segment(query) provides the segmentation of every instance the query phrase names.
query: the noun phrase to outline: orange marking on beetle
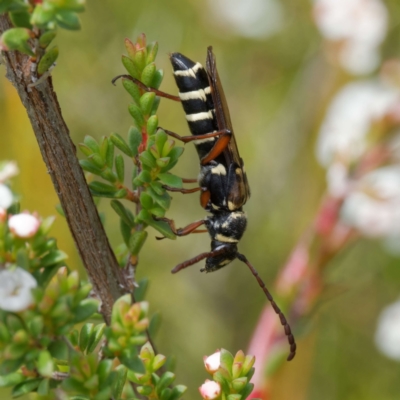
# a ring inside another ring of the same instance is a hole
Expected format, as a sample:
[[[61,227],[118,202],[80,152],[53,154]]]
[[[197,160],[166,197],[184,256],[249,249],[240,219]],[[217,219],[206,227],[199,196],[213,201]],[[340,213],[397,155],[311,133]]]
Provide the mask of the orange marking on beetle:
[[[227,135],[225,134],[220,137],[215,144],[209,153],[208,153],[206,157],[201,160],[201,164],[204,165],[208,164],[209,162],[213,160],[225,150],[231,138],[231,135]]]
[[[200,203],[203,208],[207,208],[206,207],[209,201],[211,196],[211,192],[207,190],[202,192],[200,198]]]

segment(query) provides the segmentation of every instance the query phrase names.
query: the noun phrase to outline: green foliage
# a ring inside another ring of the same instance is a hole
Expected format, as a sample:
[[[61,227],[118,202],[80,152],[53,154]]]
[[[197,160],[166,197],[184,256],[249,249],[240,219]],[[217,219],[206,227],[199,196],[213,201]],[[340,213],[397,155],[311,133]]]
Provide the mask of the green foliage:
[[[163,185],[178,188],[182,188],[182,179],[169,172],[177,162],[183,151],[183,147],[175,147],[175,142],[162,130],[158,128],[158,118],[156,114],[160,99],[152,92],[147,92],[131,80],[123,78],[121,82],[133,101],[129,106],[128,110],[133,119],[133,125],[129,129],[126,137],[117,133],[112,133],[109,138],[103,137],[100,142],[90,136],[86,136],[79,147],[86,158],[79,162],[85,171],[103,179],[103,181],[94,180],[88,184],[94,196],[113,199],[110,204],[120,218],[121,233],[130,256],[137,257],[148,235],[146,230],[149,225],[169,239],[176,239],[168,224],[154,219],[164,217],[172,199]],[[158,47],[156,42],[146,45],[146,37],[141,34],[135,44],[126,38],[125,45],[128,55],[122,57],[122,62],[129,74],[149,87],[158,88],[161,83],[162,71],[157,70],[154,62]],[[139,204],[139,210],[135,216],[130,206],[117,199]],[[123,154],[114,154],[114,148],[118,149]],[[127,253],[122,251],[121,256]],[[126,264],[120,259],[121,264]]]
[[[8,12],[10,18],[15,27],[4,32],[0,38],[0,48],[6,51],[13,50],[17,50],[34,58],[38,63],[37,72],[39,76],[44,74],[54,63],[58,56],[58,48],[54,47],[48,51],[47,48],[56,35],[57,27],[72,30],[80,29],[80,22],[77,13],[84,11],[85,0],[43,0],[43,2],[25,2],[22,0],[3,0],[0,5],[0,13]],[[37,39],[39,43],[39,47],[34,46],[32,39]]]

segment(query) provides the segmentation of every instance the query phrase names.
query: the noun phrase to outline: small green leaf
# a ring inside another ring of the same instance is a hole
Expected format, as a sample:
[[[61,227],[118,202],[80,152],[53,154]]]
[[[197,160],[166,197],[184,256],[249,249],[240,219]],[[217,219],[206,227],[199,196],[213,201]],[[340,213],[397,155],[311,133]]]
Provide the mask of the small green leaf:
[[[105,167],[105,160],[98,154],[96,153],[92,153],[88,158],[88,160],[92,162],[96,167],[101,169],[102,171]]]
[[[187,387],[183,385],[178,385],[173,388],[172,393],[169,399],[170,400],[177,400],[181,398],[186,391],[187,389]]]
[[[149,283],[149,279],[147,278],[142,278],[138,283],[139,287],[135,288],[134,292],[135,298],[137,302],[140,302],[144,300],[145,296]]]
[[[173,187],[178,188],[182,188],[182,178],[179,177],[175,175],[168,173],[160,173],[162,174],[158,174],[158,179],[164,184]]]
[[[120,399],[126,380],[127,376],[127,372],[128,372],[126,367],[122,365],[119,365],[116,370],[117,374],[117,378],[115,380],[113,387],[113,394],[114,394],[113,398],[118,399]]]
[[[115,169],[118,177],[118,181],[122,183],[124,182],[124,175],[125,171],[124,166],[124,160],[122,156],[123,155],[118,154],[115,158]]]
[[[79,337],[79,348],[83,353],[86,349],[88,345],[90,336],[92,335],[94,328],[94,324],[92,323],[85,323],[81,329]]]
[[[112,168],[114,160],[114,143],[110,140],[109,139],[108,144],[107,151],[105,156],[106,164],[110,169]]]
[[[163,157],[168,157],[171,151],[174,147],[175,145],[175,141],[171,139],[167,139],[165,142],[163,147],[161,151],[161,156]]]
[[[96,175],[100,175],[102,172],[102,170],[93,164],[91,160],[79,160],[79,163],[82,169],[86,171]]]
[[[249,397],[252,391],[253,391],[254,385],[255,384],[249,383],[245,386],[245,388],[241,394],[243,399],[247,399],[248,395]],[[258,399],[253,399],[256,400]]]
[[[139,158],[143,165],[147,166],[151,168],[155,168],[156,166],[156,161],[152,154],[148,151],[146,150],[139,155]]]
[[[135,178],[141,183],[150,183],[152,180],[151,175],[148,171],[144,170]]]
[[[40,383],[37,390],[37,394],[41,396],[45,396],[49,394],[50,386],[50,379],[43,379]]]
[[[99,307],[99,303],[98,300],[94,299],[84,299],[86,300],[82,300],[78,307],[77,306],[74,310],[74,322],[76,323],[81,322],[88,318],[92,315],[97,311]]]
[[[50,30],[48,31],[43,33],[39,38],[39,43],[40,47],[45,48],[49,45],[56,36],[56,31],[54,30]]]
[[[157,333],[160,327],[162,318],[161,315],[161,313],[157,312],[153,314],[150,320],[149,331],[151,337],[153,338]],[[154,368],[156,371],[162,364],[157,368]],[[162,357],[164,357],[164,361],[163,364],[165,361],[165,356]]]
[[[127,143],[125,141],[119,134],[115,133],[113,133],[110,138],[114,145],[129,157],[133,157],[133,154]]]
[[[138,153],[138,148],[142,141],[142,135],[140,131],[135,127],[131,126],[128,132],[128,143],[132,153],[135,157]]]
[[[55,365],[53,359],[51,355],[48,351],[44,350],[40,351],[37,363],[37,367],[40,374],[45,377],[51,377],[54,371],[55,367]]]
[[[12,397],[18,397],[29,393],[35,391],[38,387],[42,379],[30,379],[32,380],[27,380],[18,384],[13,388],[12,393]]]
[[[60,250],[52,250],[46,255],[41,259],[41,267],[44,268],[57,264],[64,261],[68,258],[68,255],[64,252]]]
[[[157,230],[159,232],[165,237],[170,239],[175,240],[176,238],[175,234],[172,232],[170,227],[166,222],[160,221],[156,221],[152,219],[147,219],[145,222],[150,226]]]
[[[14,26],[19,27],[24,27],[30,29],[32,28],[30,21],[31,14],[26,10],[17,10],[19,11],[10,12],[9,15],[12,22]]]
[[[103,179],[108,181],[112,183],[116,183],[118,181],[118,177],[117,176],[111,169],[107,167],[107,168],[103,170],[100,174],[100,175]]]
[[[96,194],[100,193],[104,195],[111,195],[115,193],[116,192],[116,188],[113,186],[102,182],[96,181],[94,181],[89,183],[89,187],[91,191],[96,192]]]
[[[120,219],[120,228],[121,234],[126,245],[128,248],[129,243],[130,235],[131,237],[131,232],[132,228],[122,219]]]
[[[34,56],[34,53],[29,45],[28,41],[31,37],[31,31],[25,28],[12,28],[7,30],[1,35],[0,40],[5,45],[8,50],[17,50],[27,55]]]
[[[75,12],[71,11],[67,11],[61,10],[59,9],[56,14],[56,20],[58,25],[63,28],[69,30],[79,30],[81,26],[80,25],[80,21],[78,16]]]
[[[161,98],[157,96],[155,99],[151,113],[152,117],[153,116],[157,113],[158,108],[160,104]]]
[[[100,151],[100,147],[97,141],[92,136],[86,135],[84,138],[84,144],[91,149],[93,153],[99,153]]]
[[[150,64],[150,63],[154,62],[157,55],[158,49],[158,42],[153,42],[147,46],[147,55],[146,64]]]
[[[57,46],[54,46],[45,53],[40,60],[37,70],[39,75],[43,75],[54,63],[58,57],[59,53],[58,48]]]
[[[106,325],[107,324],[103,323],[95,326],[93,331],[90,336],[87,347],[87,352],[89,353],[93,352],[101,340],[102,340],[106,326]]]
[[[116,200],[111,200],[111,205],[114,210],[119,216],[128,226],[128,227],[133,228],[134,226],[134,219],[132,214],[120,201]]]
[[[148,188],[147,191],[148,194],[150,194],[154,201],[165,210],[168,210],[170,206],[171,198],[168,193],[165,192],[163,195],[159,195],[156,193],[150,188]]]
[[[133,77],[137,79],[140,79],[140,74],[137,68],[132,60],[128,57],[123,55],[122,58],[122,63],[129,74]]]
[[[221,357],[220,355],[221,363],[221,367],[225,369],[230,374],[231,374],[234,357],[233,356],[230,352],[225,349],[221,349]]]
[[[163,75],[164,75],[162,70],[160,69],[155,72],[153,80],[151,87],[158,89],[159,88],[161,84],[163,79]]]
[[[84,155],[88,157],[89,156],[94,153],[93,152],[92,149],[87,146],[87,145],[83,143],[79,143],[78,146],[78,147]]]
[[[148,235],[147,231],[135,231],[131,236],[129,240],[129,244],[128,246],[129,250],[132,255],[138,255],[140,251],[146,240]]]
[[[168,388],[164,388],[161,392],[160,396],[160,400],[169,400],[170,397],[172,393],[172,389]]]
[[[139,87],[133,82],[131,80],[124,78],[122,80],[122,84],[125,89],[131,96],[135,103],[135,104],[139,105],[141,95]]]
[[[109,144],[109,139],[105,136],[104,136],[101,138],[100,149],[99,153],[102,158],[102,159],[106,160]],[[112,164],[111,165],[112,167]]]
[[[144,116],[149,116],[151,113],[153,105],[156,96],[154,92],[149,92],[143,94],[140,99],[140,108]]]
[[[135,54],[134,57],[134,62],[138,70],[141,71],[144,69],[146,61],[147,56],[146,52],[147,53],[146,49],[138,49]]]
[[[156,71],[156,67],[154,63],[151,63],[144,68],[142,73],[141,76],[141,80],[146,86],[151,87],[152,84],[154,80]]]
[[[30,21],[31,24],[42,28],[47,27],[45,26],[54,20],[55,16],[54,9],[50,8],[45,9],[45,7],[41,4],[36,4],[36,5],[33,11]]]
[[[153,199],[152,196],[145,192],[142,192],[140,196],[140,202],[144,209],[151,209],[154,205]]]
[[[170,162],[170,158],[168,157],[164,157],[162,158],[158,158],[156,161],[157,166],[161,168],[164,168],[168,166]]]
[[[165,144],[168,139],[168,135],[161,129],[159,129],[156,134],[155,137],[155,143],[157,147],[158,151],[158,152],[161,156]],[[154,115],[153,117],[150,118],[154,118]]]
[[[140,107],[135,104],[131,103],[128,107],[128,110],[134,120],[137,127],[141,129],[144,125],[145,121],[144,120],[143,114]]]
[[[25,380],[26,379],[22,373],[18,372],[14,372],[9,374],[1,376],[0,377],[0,387],[6,387],[13,386]]]
[[[151,136],[157,131],[158,125],[158,117],[155,115],[153,115],[148,119],[147,124],[147,132],[149,136]]]

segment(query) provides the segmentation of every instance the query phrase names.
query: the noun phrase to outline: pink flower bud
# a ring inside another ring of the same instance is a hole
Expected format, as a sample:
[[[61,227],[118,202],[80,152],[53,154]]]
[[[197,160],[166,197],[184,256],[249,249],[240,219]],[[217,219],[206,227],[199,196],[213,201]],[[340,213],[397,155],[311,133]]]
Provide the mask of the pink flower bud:
[[[212,374],[217,371],[220,365],[220,361],[221,353],[218,349],[218,351],[208,357],[206,356],[203,358],[206,370],[211,374]]]
[[[24,213],[11,216],[8,222],[9,230],[16,236],[22,238],[30,238],[34,236],[38,230],[40,226],[40,222],[38,218],[30,214]]]
[[[199,388],[199,391],[203,399],[207,400],[211,400],[216,399],[220,396],[221,392],[221,387],[219,383],[213,381],[207,380],[206,380],[204,384]]]

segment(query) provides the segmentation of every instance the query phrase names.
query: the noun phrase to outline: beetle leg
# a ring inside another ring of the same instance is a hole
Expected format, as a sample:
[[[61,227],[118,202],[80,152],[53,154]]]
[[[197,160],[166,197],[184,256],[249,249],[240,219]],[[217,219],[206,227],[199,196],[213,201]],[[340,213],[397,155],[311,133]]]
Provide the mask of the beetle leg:
[[[185,143],[198,140],[211,138],[213,137],[222,136],[228,135],[230,139],[232,132],[226,129],[209,133],[203,134],[204,135],[199,135],[181,136],[171,131],[159,127],[158,129],[162,129],[163,130],[170,136]]]
[[[180,102],[181,101],[179,97],[179,96],[170,95],[170,94],[161,91],[157,89],[153,88],[147,86],[139,80],[129,75],[119,75],[115,77],[112,81],[112,84],[115,85],[115,83],[119,78],[127,79],[133,82],[143,90],[147,92],[152,92],[156,94],[157,96],[167,98],[171,100]]]

